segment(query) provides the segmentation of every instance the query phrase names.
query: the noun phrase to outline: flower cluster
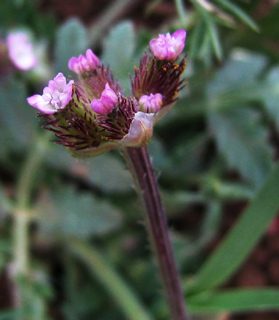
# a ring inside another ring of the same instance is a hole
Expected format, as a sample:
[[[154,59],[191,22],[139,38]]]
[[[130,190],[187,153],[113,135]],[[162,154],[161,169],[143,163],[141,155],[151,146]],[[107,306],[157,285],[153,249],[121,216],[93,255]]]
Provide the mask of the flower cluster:
[[[178,92],[184,87],[184,81],[181,76],[186,66],[186,60],[185,56],[178,64],[176,61],[184,48],[186,36],[185,30],[178,30],[172,34],[168,33],[150,41],[149,52],[145,53],[140,61],[139,67],[135,67],[135,74],[131,81],[131,97],[124,97],[120,84],[114,80],[112,72],[101,63],[96,55],[89,48],[84,55],[70,58],[68,65],[69,69],[78,75],[77,79],[68,82],[63,74],[59,73],[48,85],[43,91],[42,95],[33,95],[27,99],[28,103],[39,110],[44,122],[44,128],[54,132],[58,139],[56,142],[65,146],[74,154],[78,156],[92,156],[122,146],[139,147],[147,145],[152,135],[154,125],[171,107],[178,97]]]

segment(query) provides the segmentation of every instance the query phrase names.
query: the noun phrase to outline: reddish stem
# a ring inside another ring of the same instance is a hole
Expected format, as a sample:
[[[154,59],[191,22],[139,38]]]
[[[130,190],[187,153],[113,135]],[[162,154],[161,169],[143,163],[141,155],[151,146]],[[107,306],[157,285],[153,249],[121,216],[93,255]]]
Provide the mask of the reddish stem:
[[[184,298],[180,282],[180,278],[178,272],[170,241],[166,216],[162,205],[157,182],[150,160],[148,152],[146,148],[127,148],[127,152],[129,157],[127,160],[133,175],[137,182],[138,188],[141,193],[146,210],[147,216],[148,230],[157,259],[165,291],[166,298],[169,305],[171,317],[172,320],[189,320],[186,312]]]

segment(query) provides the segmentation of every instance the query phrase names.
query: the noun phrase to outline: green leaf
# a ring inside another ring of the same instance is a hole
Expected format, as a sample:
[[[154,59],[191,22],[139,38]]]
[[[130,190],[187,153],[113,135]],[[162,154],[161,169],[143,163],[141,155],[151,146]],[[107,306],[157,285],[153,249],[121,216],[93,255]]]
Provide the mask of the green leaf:
[[[207,93],[210,98],[214,98],[218,94],[234,90],[243,88],[253,84],[257,81],[259,76],[264,69],[267,64],[267,60],[264,56],[257,54],[252,53],[248,51],[240,49],[235,49],[230,56],[226,63],[216,74],[212,81],[209,82],[207,89]]]
[[[205,36],[204,27],[205,27],[203,21],[197,21],[195,25],[192,33],[189,38],[190,45],[189,50],[189,57],[192,59],[196,59],[198,56],[199,50],[201,46],[201,42],[202,44],[205,40],[204,41]]]
[[[93,235],[102,235],[111,231],[120,226],[121,218],[119,213],[112,205],[105,201],[100,200],[93,195],[76,192],[72,187],[59,187],[61,188],[52,193],[52,199],[47,196],[42,199],[37,205],[36,209],[38,221],[41,225],[43,231],[47,233],[62,234],[86,238]]]
[[[278,105],[279,97],[279,66],[277,66],[270,71],[265,79],[263,84],[262,97],[263,100],[266,108],[271,118],[275,120],[276,124],[279,129],[279,109]]]
[[[217,0],[224,8],[231,12],[238,18],[251,28],[253,30],[257,32],[259,32],[259,28],[257,24],[238,6],[228,0]]]
[[[214,194],[215,197],[222,200],[243,199],[248,200],[246,199],[251,199],[254,197],[255,193],[253,189],[239,183],[232,183],[219,180],[217,177],[208,176],[210,177],[205,180],[206,191]]]
[[[128,21],[120,23],[113,28],[105,42],[103,55],[102,60],[110,66],[116,79],[119,79],[123,88],[129,95],[130,86],[129,73],[132,74],[135,63],[135,52],[136,40],[134,28],[132,22]]]
[[[220,40],[215,22],[211,19],[205,19],[205,21],[211,41],[213,49],[218,60],[221,60],[223,55]]]
[[[0,320],[11,320],[15,319],[18,314],[18,310],[10,310],[12,311],[1,312],[0,315]]]
[[[218,60],[222,59],[223,52],[222,54],[222,49],[218,33],[215,21],[213,19],[210,13],[204,5],[199,2],[195,0],[193,3],[202,16],[203,20],[208,32],[208,37],[210,38],[212,47],[216,56]]]
[[[89,173],[88,181],[94,185],[96,185],[105,191],[117,193],[122,192],[126,192],[131,190],[132,183],[132,179],[129,171],[125,167],[124,163],[110,153],[111,154],[107,153],[100,156],[92,158],[86,166]]]
[[[1,111],[0,126],[1,144],[0,155],[5,156],[8,148],[12,148],[13,149],[26,147],[32,139],[34,134],[35,122],[37,122],[35,110],[27,104],[26,100],[27,94],[25,85],[11,76],[10,77],[2,78],[0,82],[0,91]]]
[[[83,54],[88,44],[87,41],[86,29],[80,21],[74,18],[69,20],[65,23],[57,30],[55,46],[54,54],[55,58],[55,68],[57,72],[62,72],[66,77],[70,72],[68,66],[68,60],[73,56],[78,56],[79,54]]]
[[[245,260],[257,243],[277,213],[279,208],[279,166],[278,164],[270,174],[266,182],[260,191],[241,216],[229,233],[218,247],[216,251],[211,255],[201,269],[188,285],[187,292],[189,296],[198,294],[204,291],[217,286],[223,283],[230,277]]]
[[[13,209],[13,205],[11,200],[7,194],[5,190],[3,185],[0,182],[0,222],[5,215],[9,210],[11,212]]]
[[[252,109],[243,107],[231,110],[217,111],[211,111],[209,114],[209,122],[210,128],[216,139],[219,150],[226,158],[230,167],[239,170],[242,175],[251,183],[256,187],[259,187],[264,181],[272,166],[272,156],[271,149],[267,143],[267,130],[260,125],[258,114]]]
[[[41,270],[41,277],[35,277],[31,281],[31,279],[21,275],[17,277],[16,281],[17,287],[20,292],[20,295],[22,299],[21,307],[18,311],[18,316],[17,314],[16,319],[26,319],[35,320],[39,319],[44,320],[50,320],[47,314],[47,303],[52,297],[52,290],[49,283],[46,281],[46,277]]]
[[[82,261],[86,264],[92,274],[104,287],[108,292],[112,298],[118,305],[122,311],[125,315],[127,319],[132,320],[150,320],[152,319],[133,290],[125,282],[120,276],[113,268],[108,261],[103,258],[96,248],[93,247],[93,245],[89,245],[81,241],[73,240],[68,242],[68,246],[70,251]]]
[[[216,291],[218,292],[207,292],[200,295],[188,298],[189,310],[193,313],[222,312],[222,311],[231,312],[240,312],[256,310],[279,310],[279,289],[268,288],[262,287],[264,288],[245,289],[237,290],[239,289]]]
[[[176,10],[177,10],[180,21],[180,25],[183,27],[187,25],[187,19],[188,21],[187,17],[186,10],[182,0],[175,0]]]
[[[125,169],[123,162],[110,153],[103,154],[97,157],[85,160],[76,159],[71,156],[66,148],[60,145],[52,144],[52,146],[45,158],[46,163],[52,167],[64,171],[68,171],[73,175],[78,176],[94,186],[96,186],[106,192],[112,192],[117,193],[126,192],[131,189],[132,181],[129,171]]]

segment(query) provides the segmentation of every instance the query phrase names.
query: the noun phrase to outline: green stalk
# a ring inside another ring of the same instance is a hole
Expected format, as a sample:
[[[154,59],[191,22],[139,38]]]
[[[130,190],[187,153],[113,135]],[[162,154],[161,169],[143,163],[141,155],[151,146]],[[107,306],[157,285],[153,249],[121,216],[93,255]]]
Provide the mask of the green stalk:
[[[147,312],[143,306],[139,301],[136,295],[132,290],[118,274],[113,269],[104,259],[98,251],[93,245],[89,245],[84,242],[76,239],[69,242],[68,246],[70,251],[71,251],[85,263],[89,268],[91,272],[103,285],[110,294],[113,299],[120,307],[123,312],[129,320],[152,320],[151,316]]]
[[[49,136],[49,131],[47,133],[36,138],[33,145],[30,150],[21,170],[16,189],[16,204],[14,210],[14,242],[13,247],[14,253],[13,260],[14,276],[16,280],[20,276],[27,276],[29,267],[29,255],[28,232],[31,216],[29,208],[30,200],[34,179],[48,145],[47,141]],[[20,290],[16,290],[16,305],[21,307],[23,299],[20,293]]]

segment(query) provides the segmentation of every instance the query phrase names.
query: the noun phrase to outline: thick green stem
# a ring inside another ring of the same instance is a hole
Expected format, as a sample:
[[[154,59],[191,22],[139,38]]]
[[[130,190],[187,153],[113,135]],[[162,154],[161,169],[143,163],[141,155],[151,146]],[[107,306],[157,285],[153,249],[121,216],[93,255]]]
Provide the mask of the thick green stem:
[[[165,291],[165,295],[170,309],[171,320],[187,320],[189,319],[186,312],[184,298],[181,286],[180,278],[178,272],[169,236],[166,216],[162,205],[157,182],[150,160],[147,149],[145,148],[127,148],[125,153],[127,162],[131,171],[137,187],[146,209],[147,230],[150,238],[160,271]]]

